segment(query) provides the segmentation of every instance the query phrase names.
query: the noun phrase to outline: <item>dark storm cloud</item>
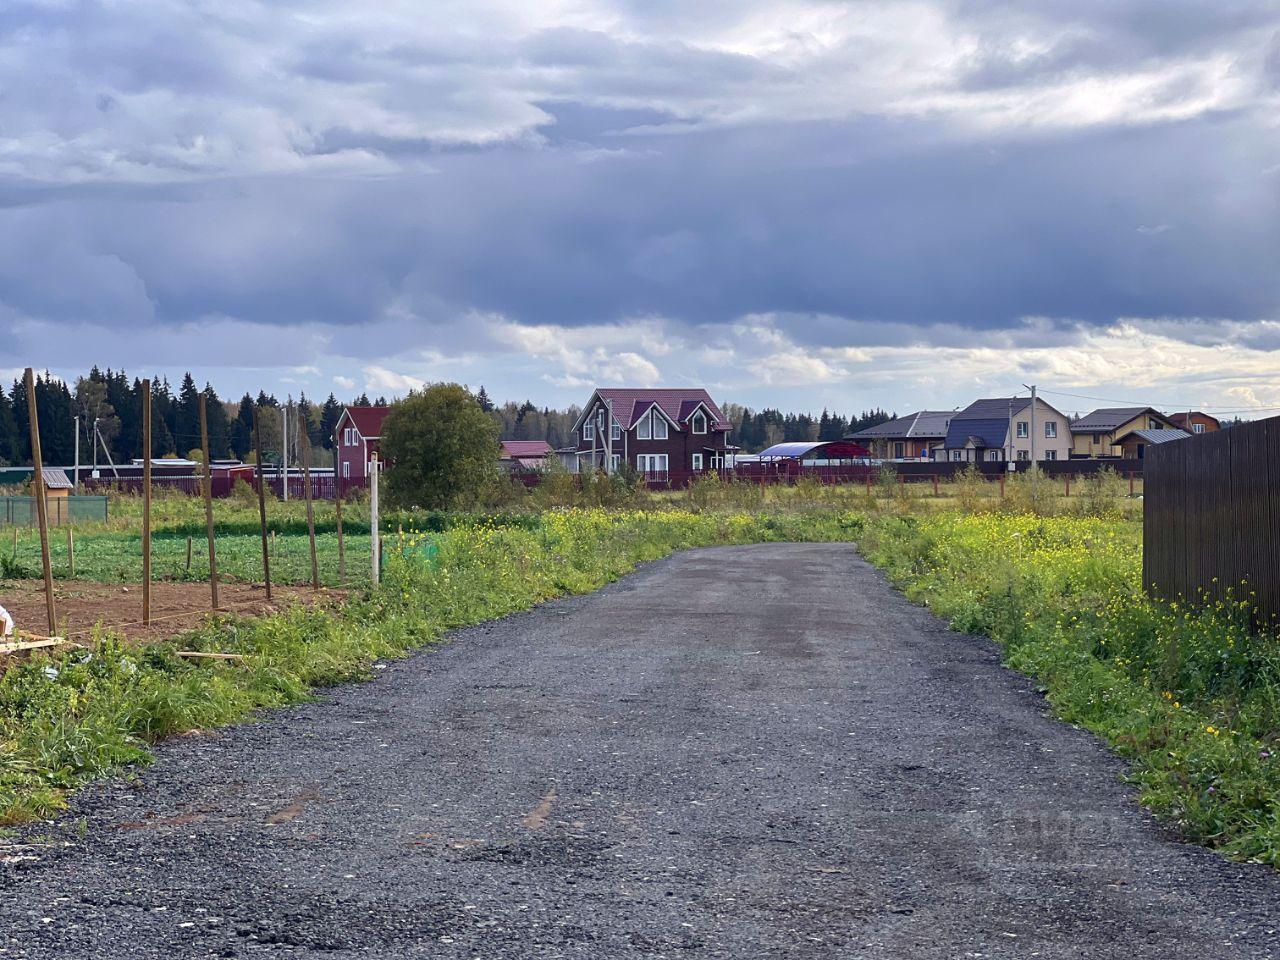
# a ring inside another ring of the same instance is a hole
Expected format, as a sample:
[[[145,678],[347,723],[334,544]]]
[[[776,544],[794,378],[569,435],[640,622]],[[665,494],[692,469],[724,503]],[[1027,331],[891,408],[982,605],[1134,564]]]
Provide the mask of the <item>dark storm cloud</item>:
[[[1220,322],[1259,323],[1280,313],[1280,151],[1276,139],[1277,3],[1119,2],[848,4],[601,2],[598,17],[543,18],[525,5],[442,3],[431,19],[330,3],[199,5],[7,4],[0,24],[0,329],[33,345],[61,325],[126,331],[204,322],[290,330],[341,355],[374,358],[412,349],[501,351],[473,318],[497,315],[518,324],[578,327],[661,317],[691,342],[726,341],[739,318],[761,315],[800,349],[917,344],[962,348],[1002,330],[1002,343],[1053,346],[1125,317],[1168,318],[1167,330],[1187,344],[1212,341]],[[1232,327],[1233,342],[1272,350],[1276,334],[1261,324],[1253,334]]]

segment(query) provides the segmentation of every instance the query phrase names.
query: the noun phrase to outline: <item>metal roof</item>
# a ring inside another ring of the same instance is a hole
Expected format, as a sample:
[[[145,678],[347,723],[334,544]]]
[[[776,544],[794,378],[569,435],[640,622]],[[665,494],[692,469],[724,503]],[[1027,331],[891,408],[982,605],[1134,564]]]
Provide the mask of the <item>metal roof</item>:
[[[503,458],[531,458],[544,457],[552,452],[550,445],[544,440],[503,440],[501,444]]]
[[[1103,432],[1115,429],[1146,413],[1152,413],[1164,417],[1151,407],[1122,407],[1120,408],[1103,408],[1097,409],[1072,422],[1069,429],[1074,433]]]
[[[955,411],[925,411],[920,411],[876,425],[848,435],[847,439],[860,440],[869,439],[945,438],[951,418],[955,415]]]
[[[46,489],[73,489],[73,483],[62,468],[50,467],[42,467],[42,478]]]
[[[727,431],[732,426],[705,389],[699,388],[599,388],[593,393],[606,403],[612,402],[612,414],[624,430],[629,430],[644,413],[656,404],[673,423],[678,425],[687,422],[699,405],[704,405],[710,413],[709,429]],[[575,430],[581,426],[581,415],[575,425]],[[583,417],[591,406],[590,401],[583,413]]]
[[[1158,444],[1189,437],[1192,435],[1183,429],[1144,429],[1132,431],[1131,435],[1136,436],[1151,444]]]
[[[344,411],[363,438],[367,440],[380,438],[382,424],[390,406],[347,406]]]
[[[802,459],[807,455],[814,453],[821,448],[832,448],[826,452],[833,458],[844,459],[867,457],[870,453],[864,447],[850,440],[836,440],[834,441],[795,441],[776,444],[760,452],[759,459]]]

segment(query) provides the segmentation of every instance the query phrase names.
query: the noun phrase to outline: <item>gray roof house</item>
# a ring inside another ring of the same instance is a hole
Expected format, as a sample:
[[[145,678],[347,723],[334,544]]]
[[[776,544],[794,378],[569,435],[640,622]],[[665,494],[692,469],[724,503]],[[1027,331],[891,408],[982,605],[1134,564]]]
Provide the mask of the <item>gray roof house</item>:
[[[1151,407],[1133,406],[1097,409],[1071,422],[1072,444],[1072,458],[1107,458],[1128,456],[1131,451],[1126,449],[1126,439],[1138,431],[1165,431],[1177,429],[1176,424],[1159,411]]]
[[[976,400],[963,410],[952,413],[944,444],[945,457],[951,462],[1030,460],[1033,452],[1036,460],[1068,459],[1071,448],[1071,437],[1068,417],[1041,399],[1037,398],[1034,411],[1029,397],[1006,397]]]
[[[954,411],[919,411],[849,434],[845,438],[862,444],[870,450],[873,457],[883,459],[931,459],[945,437]]]

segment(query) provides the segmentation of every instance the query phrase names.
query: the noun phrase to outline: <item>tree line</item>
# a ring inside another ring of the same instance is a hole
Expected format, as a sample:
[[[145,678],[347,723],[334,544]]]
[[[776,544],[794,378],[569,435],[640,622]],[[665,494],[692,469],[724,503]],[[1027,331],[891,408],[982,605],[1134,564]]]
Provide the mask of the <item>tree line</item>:
[[[143,457],[143,382],[122,372],[95,368],[71,384],[45,373],[34,379],[43,458],[48,464],[67,465],[76,462],[75,417],[80,416],[80,463],[126,463]],[[254,412],[259,412],[264,460],[279,461],[285,434],[284,402],[261,390],[256,398],[246,392],[239,401],[223,401],[208,382],[201,391],[188,371],[175,394],[167,378],[153,379],[151,388],[152,422],[151,457],[185,457],[200,449],[199,396],[205,395],[211,458],[252,460]],[[30,464],[31,454],[27,393],[24,380],[18,378],[7,393],[0,383],[0,466]],[[331,393],[322,403],[313,403],[303,392],[293,404],[289,430],[290,449],[295,449],[304,425],[312,448],[331,450],[333,431],[344,405]],[[373,402],[363,393],[351,405],[386,404],[385,397]]]

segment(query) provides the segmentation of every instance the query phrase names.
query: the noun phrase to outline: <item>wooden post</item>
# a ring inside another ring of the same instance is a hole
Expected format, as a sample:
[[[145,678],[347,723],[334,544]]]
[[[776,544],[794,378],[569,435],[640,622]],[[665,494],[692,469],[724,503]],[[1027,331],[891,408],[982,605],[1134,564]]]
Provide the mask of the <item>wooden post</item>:
[[[143,625],[150,625],[151,550],[151,486],[152,464],[152,429],[151,418],[152,408],[151,381],[145,378],[142,382],[143,404],[143,524],[142,540],[143,560]]]
[[[255,405],[254,414],[254,443],[255,447],[257,488],[260,518],[260,528],[262,549],[263,571],[266,599],[271,601],[272,595],[268,546],[262,452],[259,417],[259,413]]]
[[[46,490],[44,481],[34,374],[32,368],[26,368],[24,373],[28,407],[28,413],[33,465],[32,489],[37,503],[37,515],[41,547],[42,565],[45,587],[48,633],[51,637],[56,635],[56,614],[48,534]]]
[[[1065,496],[1070,497],[1070,475],[1068,474],[1064,475],[1065,491]]]
[[[999,477],[999,495],[1002,500],[1005,495],[1005,474],[1002,472]]]
[[[1129,471],[1129,494],[1132,498],[1135,492],[1134,475],[1134,471]]]
[[[186,549],[185,572],[188,576],[189,575],[191,567],[193,547],[193,539],[189,534],[186,539]]]
[[[211,467],[207,420],[206,401],[206,394],[202,391],[199,396],[199,411],[202,453],[204,462],[204,478],[203,488],[206,522],[212,609],[216,611],[219,606],[214,526],[211,487]]]
[[[315,533],[313,506],[312,482],[310,470],[311,464],[311,448],[306,422],[300,422],[298,443],[301,449],[303,472],[304,494],[309,540],[312,587],[314,591],[320,589]],[[301,421],[301,408],[298,415]]]
[[[380,578],[379,519],[378,486],[378,457],[376,451],[371,455],[370,466],[370,523],[371,545],[371,582],[374,587],[379,586]]]
[[[936,497],[940,495],[939,490],[939,478],[937,473],[932,474],[932,480],[934,496]]]
[[[69,523],[66,527],[66,537],[68,557],[68,575],[70,579],[74,579],[75,575],[74,546],[73,528]]]
[[[337,543],[338,551],[338,569],[340,582],[345,584],[346,580],[345,564],[344,541],[342,517],[342,498],[340,494],[335,498]]]

